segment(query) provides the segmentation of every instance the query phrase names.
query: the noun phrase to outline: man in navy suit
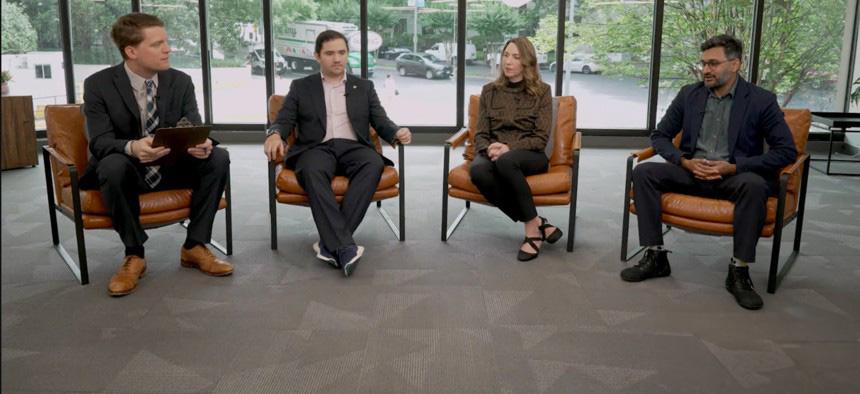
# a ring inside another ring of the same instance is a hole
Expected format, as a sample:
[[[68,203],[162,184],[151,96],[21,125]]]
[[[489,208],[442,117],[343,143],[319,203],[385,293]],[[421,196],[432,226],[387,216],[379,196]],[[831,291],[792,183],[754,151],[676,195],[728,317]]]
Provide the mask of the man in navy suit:
[[[125,246],[125,256],[122,266],[111,279],[108,288],[111,296],[121,296],[133,292],[146,269],[143,246],[148,237],[141,225],[139,195],[144,192],[178,188],[192,188],[192,194],[187,237],[180,252],[182,266],[196,268],[209,275],[224,276],[233,273],[232,265],[216,258],[204,245],[210,241],[213,222],[226,182],[230,159],[226,151],[216,147],[211,139],[190,149],[175,163],[157,166],[151,164],[169,153],[169,148],[152,146],[154,132],[157,128],[175,126],[183,118],[194,124],[201,124],[191,78],[186,74],[170,67],[169,59],[170,49],[164,24],[157,16],[140,13],[132,13],[119,18],[112,27],[111,35],[123,57],[121,64],[99,71],[84,81],[84,107],[91,157],[89,166],[81,181],[82,188],[99,189],[114,226]]]
[[[296,129],[296,139],[285,155],[285,166],[295,170],[299,183],[306,192],[320,239],[314,246],[318,258],[342,270],[344,275],[350,277],[365,249],[354,242],[352,235],[362,221],[380,179],[385,164],[393,164],[377,152],[370,138],[369,125],[387,142],[411,143],[411,131],[407,128],[400,128],[389,119],[380,103],[372,82],[346,74],[348,43],[343,34],[330,30],[320,33],[315,42],[315,57],[320,65],[321,72],[293,81],[275,122],[269,128],[264,150],[270,161],[284,154],[285,141],[290,132]],[[336,200],[331,185],[332,176],[342,174],[349,178],[349,187],[340,206]]]
[[[735,204],[733,224],[733,256],[729,265],[726,287],[741,307],[758,310],[764,305],[750,278],[748,263],[754,262],[756,245],[765,220],[767,198],[778,191],[778,174],[780,169],[795,161],[797,153],[793,139],[774,94],[747,82],[738,75],[742,60],[742,44],[731,35],[718,35],[701,44],[701,63],[704,80],[683,87],[650,137],[654,148],[667,163],[644,163],[635,167],[633,174],[634,202],[637,211],[640,244],[648,248],[639,263],[621,271],[622,280],[636,282],[651,278],[668,276],[671,272],[661,232],[661,193],[678,192],[730,200]],[[673,146],[672,139],[683,130],[680,149]],[[765,141],[770,149],[764,152]]]

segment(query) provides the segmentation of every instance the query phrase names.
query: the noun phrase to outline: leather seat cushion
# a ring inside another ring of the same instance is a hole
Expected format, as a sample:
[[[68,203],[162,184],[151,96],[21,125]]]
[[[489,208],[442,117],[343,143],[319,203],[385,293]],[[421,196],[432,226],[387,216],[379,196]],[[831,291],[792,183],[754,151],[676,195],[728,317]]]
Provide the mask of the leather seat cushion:
[[[698,229],[704,232],[712,232],[726,234],[731,234],[734,212],[734,204],[730,201],[697,196],[674,193],[663,193],[661,202],[662,216],[664,222],[693,230]],[[776,217],[777,197],[769,197],[767,201],[765,226],[772,229]],[[795,195],[786,193],[785,219],[794,214],[797,204]],[[630,212],[636,213],[635,205],[630,203]]]
[[[286,169],[282,169],[277,176],[278,201],[286,203],[288,201],[281,201],[281,193],[291,194],[295,194],[303,196],[307,195],[303,188],[301,187],[293,170]],[[377,187],[377,193],[382,190],[396,187],[399,181],[399,177],[396,169],[390,166],[385,166],[379,183]],[[346,193],[349,181],[347,177],[343,176],[335,176],[332,180],[332,188],[336,196],[341,197]]]
[[[140,194],[141,217],[140,215],[141,224],[145,227],[157,227],[161,225],[172,223],[185,219],[190,215],[191,189],[176,189],[163,191]],[[84,228],[89,229],[112,228],[112,221],[103,202],[99,191],[89,190],[81,192],[81,205]],[[73,214],[71,187],[66,187],[62,189],[63,199],[58,205],[70,215]],[[218,209],[224,209],[227,205],[226,199],[222,197]]]
[[[534,196],[569,194],[571,186],[570,167],[562,165],[560,166],[553,166],[545,173],[525,177]],[[466,161],[451,170],[449,174],[448,181],[451,189],[459,189],[480,195],[480,192],[470,179],[469,168],[471,161]],[[453,193],[451,196],[457,197]]]
[[[533,196],[533,200],[536,206],[543,206],[566,205],[570,203],[570,192],[561,193],[546,195],[537,195]],[[449,196],[478,203],[488,204],[486,199],[480,193],[449,186],[448,192]]]
[[[140,194],[140,201],[141,215],[145,215],[177,210],[190,207],[192,189],[173,189],[161,191]],[[81,205],[82,213],[89,214],[108,215],[108,210],[102,200],[100,192],[96,190],[85,190],[80,192],[81,198]],[[64,187],[62,191],[62,204],[70,209],[72,208],[72,204],[71,187]]]
[[[296,205],[308,205],[308,200],[307,195],[301,194],[281,192],[277,192],[276,200],[280,203]],[[372,198],[372,201],[378,201],[399,196],[399,190],[396,186],[383,189],[377,189]],[[336,195],[336,200],[339,204],[344,199],[342,194]]]

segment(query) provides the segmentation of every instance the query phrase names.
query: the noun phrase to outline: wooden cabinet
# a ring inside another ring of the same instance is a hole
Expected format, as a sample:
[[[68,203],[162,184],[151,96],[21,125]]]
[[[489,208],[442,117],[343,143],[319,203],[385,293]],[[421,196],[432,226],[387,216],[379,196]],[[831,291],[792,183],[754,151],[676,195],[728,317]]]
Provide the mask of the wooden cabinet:
[[[4,96],[2,100],[2,170],[21,167],[37,165],[37,156],[36,137],[32,96]]]

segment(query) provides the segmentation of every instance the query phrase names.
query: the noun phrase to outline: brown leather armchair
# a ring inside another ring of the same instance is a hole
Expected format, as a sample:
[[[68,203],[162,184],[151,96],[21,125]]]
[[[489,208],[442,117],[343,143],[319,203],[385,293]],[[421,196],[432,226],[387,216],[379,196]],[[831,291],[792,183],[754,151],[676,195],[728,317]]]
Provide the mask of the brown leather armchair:
[[[112,229],[112,220],[98,190],[80,190],[79,180],[88,165],[88,141],[85,129],[85,121],[80,104],[50,105],[45,108],[48,144],[42,147],[53,245],[65,262],[83,286],[89,282],[84,234],[83,229]],[[154,228],[176,223],[184,224],[190,213],[191,189],[174,189],[140,194],[141,222],[144,228]],[[55,210],[74,221],[75,226],[79,264],[75,262],[60,242]],[[226,255],[232,255],[232,238],[230,178],[229,171],[224,195],[218,209],[226,209],[226,248],[213,241],[211,245]]]
[[[780,188],[777,196],[768,198],[765,223],[760,237],[773,237],[773,245],[769,270],[767,291],[773,294],[795,261],[800,249],[810,155],[806,152],[806,148],[811,120],[811,112],[806,109],[783,109],[786,121],[792,133],[798,154],[796,161],[782,169],[780,176]],[[663,193],[662,198],[662,221],[667,227],[666,233],[674,226],[690,232],[713,235],[733,235],[733,216],[734,204],[727,200],[714,199],[678,193]],[[622,229],[621,260],[628,261],[643,250],[641,247],[629,255],[628,250],[629,215],[636,212],[632,197],[634,192],[632,182],[632,173],[634,165],[642,162],[656,155],[654,148],[647,148],[633,153],[627,160]],[[783,228],[797,218],[793,250],[778,273],[780,247]],[[680,143],[680,132],[673,141],[677,147]]]
[[[553,97],[553,128],[550,135],[550,145],[549,170],[545,173],[526,177],[536,206],[570,205],[568,226],[567,251],[572,252],[574,245],[579,162],[579,152],[581,148],[581,134],[575,130],[576,116],[576,99],[572,96]],[[475,154],[474,143],[480,96],[471,95],[469,106],[469,126],[460,130],[445,142],[444,153],[443,186],[443,200],[441,234],[441,239],[444,243],[449,239],[469,210],[471,202],[489,204],[474,184],[470,181],[469,168]],[[448,228],[448,196],[465,200],[465,206]],[[465,144],[464,156],[465,162],[450,170],[450,150]]]
[[[398,169],[389,166],[385,166],[376,191],[371,199],[375,202],[378,211],[397,238],[401,241],[405,241],[405,196],[404,147],[400,144],[396,144],[398,152]],[[277,203],[293,205],[308,206],[307,194],[300,185],[294,171],[284,167],[284,157],[279,157],[273,161],[269,161],[268,169],[269,207],[271,226],[271,249],[277,249]],[[274,122],[283,104],[284,96],[280,95],[271,95],[268,101],[268,124]],[[344,176],[335,176],[332,180],[332,188],[338,202],[342,201],[348,187],[349,179]],[[395,225],[389,214],[382,206],[382,200],[388,199],[399,197],[399,226]],[[378,153],[382,154],[382,147],[378,136],[371,126],[370,136]],[[295,142],[295,130],[287,138],[288,146]]]

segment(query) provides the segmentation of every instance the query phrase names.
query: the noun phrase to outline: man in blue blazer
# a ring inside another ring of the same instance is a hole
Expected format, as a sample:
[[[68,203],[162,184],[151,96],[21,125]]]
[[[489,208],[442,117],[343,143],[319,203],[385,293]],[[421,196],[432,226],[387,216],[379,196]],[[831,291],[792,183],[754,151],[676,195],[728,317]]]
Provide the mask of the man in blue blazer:
[[[742,60],[742,44],[731,35],[718,35],[701,44],[703,81],[684,86],[673,101],[651,137],[652,145],[667,163],[644,163],[635,167],[633,174],[634,202],[637,212],[640,244],[648,248],[643,257],[635,266],[624,269],[621,273],[622,280],[636,282],[651,278],[668,276],[671,272],[661,232],[661,193],[666,192],[680,192],[734,201],[734,248],[726,282],[727,289],[741,306],[748,309],[759,309],[764,305],[750,280],[748,263],[754,262],[756,245],[765,220],[767,197],[778,192],[778,174],[780,169],[795,161],[797,153],[793,139],[774,94],[747,82],[738,75]],[[671,142],[679,132],[683,132],[679,150]],[[764,151],[765,141],[770,149]]]
[[[296,129],[296,140],[286,153],[285,166],[295,170],[298,181],[306,192],[320,239],[314,246],[318,258],[342,270],[344,275],[350,277],[365,249],[354,242],[352,235],[362,221],[380,179],[385,164],[393,164],[377,152],[370,138],[369,128],[371,124],[380,137],[389,142],[411,143],[411,131],[407,128],[400,128],[388,118],[378,98],[372,82],[346,74],[348,43],[343,34],[329,30],[320,33],[315,42],[315,56],[320,65],[321,72],[293,81],[275,122],[269,128],[264,150],[270,161],[284,153],[285,140],[292,130]],[[331,186],[331,179],[336,173],[349,177],[349,188],[339,206]]]
[[[82,189],[99,189],[114,226],[125,246],[125,256],[122,266],[111,279],[108,288],[111,296],[121,296],[133,292],[146,269],[143,246],[148,237],[140,221],[139,195],[144,192],[178,188],[192,188],[190,221],[185,242],[179,254],[182,266],[196,268],[209,275],[218,276],[230,275],[234,269],[230,263],[217,259],[204,245],[210,241],[214,218],[226,183],[229,160],[226,150],[215,147],[211,139],[191,148],[174,163],[157,166],[151,164],[169,153],[169,148],[152,146],[154,132],[158,127],[174,127],[183,118],[194,124],[201,124],[191,77],[170,67],[169,59],[170,49],[164,24],[157,16],[140,13],[132,13],[119,18],[112,27],[111,35],[123,57],[123,63],[97,72],[84,81],[84,107],[91,157],[90,164],[81,181]]]

